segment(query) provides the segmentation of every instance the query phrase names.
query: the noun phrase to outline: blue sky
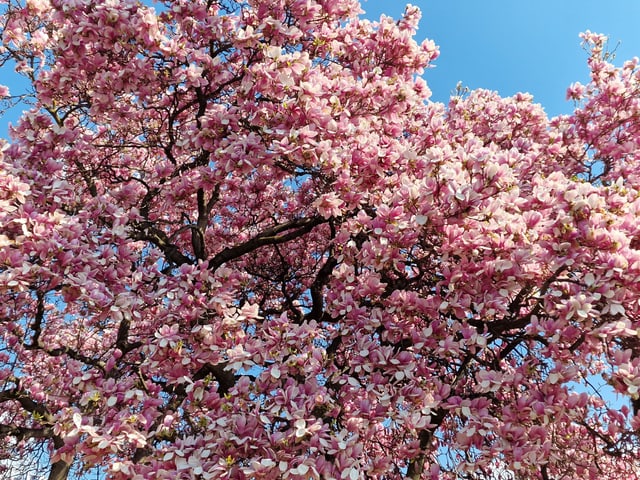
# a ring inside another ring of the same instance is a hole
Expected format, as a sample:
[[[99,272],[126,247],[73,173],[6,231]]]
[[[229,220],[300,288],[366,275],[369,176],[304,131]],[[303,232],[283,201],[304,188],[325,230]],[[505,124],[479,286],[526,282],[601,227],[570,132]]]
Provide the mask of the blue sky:
[[[428,70],[424,76],[433,92],[433,100],[446,102],[458,81],[471,88],[485,88],[498,91],[504,97],[523,90],[532,93],[536,102],[541,103],[550,116],[572,111],[572,104],[565,99],[566,88],[575,81],[587,82],[586,55],[580,44],[579,33],[587,29],[609,35],[611,46],[617,46],[616,64],[640,54],[640,0],[492,0],[412,0],[422,10],[423,16],[417,36],[419,40],[430,38],[440,46],[441,55],[435,63],[435,68]],[[383,12],[397,19],[404,10],[406,2],[402,0],[361,0],[367,18],[377,19]],[[7,121],[16,122],[16,111],[0,119],[0,136],[6,137]],[[14,86],[9,72],[1,71],[0,82]]]
[[[431,38],[440,46],[441,56],[435,61],[436,67],[426,72],[424,76],[433,92],[433,100],[446,102],[458,81],[471,88],[485,88],[498,91],[502,96],[509,96],[520,91],[532,93],[536,102],[541,103],[548,115],[571,113],[573,104],[565,100],[566,88],[575,81],[587,82],[586,54],[580,44],[579,33],[586,30],[609,35],[611,47],[618,45],[615,64],[640,55],[640,0],[506,0],[414,0],[409,2],[419,7],[423,14],[417,39]],[[406,2],[385,0],[360,0],[368,18],[377,18],[384,13],[396,18],[403,12]]]

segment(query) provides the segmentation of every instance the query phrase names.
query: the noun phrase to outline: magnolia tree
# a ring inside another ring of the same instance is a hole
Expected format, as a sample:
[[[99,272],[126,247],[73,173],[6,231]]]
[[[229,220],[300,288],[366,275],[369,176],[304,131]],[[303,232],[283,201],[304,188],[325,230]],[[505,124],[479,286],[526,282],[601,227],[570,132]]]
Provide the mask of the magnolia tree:
[[[0,454],[8,459],[46,452],[48,477],[57,480],[94,469],[112,479],[564,479],[640,479],[640,366],[640,75],[636,59],[616,68],[609,60],[604,36],[585,33],[591,81],[568,89],[576,105],[573,115],[549,119],[527,94],[506,98],[483,90],[453,97],[448,106],[429,101],[430,91],[420,74],[439,53],[433,43],[414,41],[420,11],[409,6],[400,20],[363,21],[357,0],[169,0],[151,7],[133,0],[4,0],[1,7],[2,63],[22,74],[30,86],[23,95],[3,89],[5,107],[16,100],[31,105],[2,145],[0,185]]]

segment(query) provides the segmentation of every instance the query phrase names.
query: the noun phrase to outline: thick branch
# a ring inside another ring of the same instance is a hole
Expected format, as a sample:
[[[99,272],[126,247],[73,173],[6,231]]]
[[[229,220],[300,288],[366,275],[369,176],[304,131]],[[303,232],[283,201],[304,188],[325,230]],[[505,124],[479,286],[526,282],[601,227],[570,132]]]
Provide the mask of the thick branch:
[[[50,474],[49,472],[48,480],[66,480],[68,476],[72,465],[67,463],[62,460],[59,460],[51,465]],[[59,436],[55,436],[53,441],[55,449],[61,449],[64,445],[63,441]]]
[[[164,253],[166,260],[177,266],[193,263],[191,259],[180,252],[179,248],[174,244],[170,240],[166,233],[145,222],[141,225],[139,229],[135,231],[132,237],[135,240],[149,241],[155,245]]]
[[[52,429],[47,427],[43,428],[33,428],[0,424],[0,438],[4,436],[12,437],[20,441],[27,439],[36,439],[51,438],[52,434]]]
[[[40,337],[42,329],[42,324],[44,320],[44,315],[45,311],[44,304],[44,295],[41,291],[37,291],[36,294],[37,298],[37,302],[36,311],[33,324],[32,323],[33,335],[31,345],[35,347],[40,345]],[[30,344],[25,347],[29,348]]]
[[[61,460],[59,460],[51,465],[51,469],[47,480],[66,480],[68,477],[70,471],[71,465]]]
[[[234,373],[224,369],[227,365],[226,363],[215,365],[207,364],[204,365],[195,373],[194,378],[195,381],[203,379],[209,375],[211,375],[218,383],[218,387],[217,391],[220,396],[224,396],[235,385],[237,378]]]
[[[407,478],[414,480],[419,480],[424,470],[427,450],[432,442],[435,431],[446,417],[447,412],[443,409],[438,409],[432,416],[431,421],[432,427],[427,429],[421,430],[419,434],[420,449],[421,453],[409,463],[407,471]]]
[[[105,366],[104,362],[82,354],[70,348],[65,346],[66,347],[60,347],[50,350],[43,349],[44,352],[51,356],[55,357],[65,355],[68,357],[81,362],[87,365],[91,365],[103,371]]]
[[[18,402],[23,409],[29,413],[38,415],[46,422],[52,421],[52,418],[49,412],[45,406],[36,402],[23,392],[20,389],[19,385],[14,388],[6,390],[0,391],[0,403],[12,400]]]
[[[228,364],[225,362],[215,365],[208,363],[201,366],[193,375],[192,380],[196,381],[204,379],[210,375],[218,384],[217,392],[220,396],[224,396],[236,383],[238,378],[233,372],[224,369]],[[187,395],[186,389],[183,384],[175,385],[168,385],[166,382],[153,380],[156,384],[160,385],[164,392],[175,396],[173,400],[178,406]]]
[[[548,473],[547,465],[542,465],[540,471],[542,480],[550,480]]]
[[[324,297],[322,293],[323,288],[327,284],[334,269],[338,263],[336,259],[331,255],[319,271],[313,283],[310,288],[310,290],[312,301],[312,308],[305,317],[306,321],[311,319],[318,320],[322,319],[324,311]]]
[[[120,322],[117,334],[116,343],[115,345],[124,355],[132,350],[141,346],[143,342],[129,342],[128,338],[130,326],[130,320],[124,319]]]
[[[33,334],[31,342],[23,344],[26,350],[40,350],[53,357],[64,355],[87,364],[98,368],[104,370],[104,363],[100,361],[82,354],[77,351],[65,346],[52,349],[48,349],[41,339],[42,330],[43,328],[45,308],[44,303],[45,294],[41,291],[36,292],[37,298],[37,305],[34,320],[31,325]]]
[[[196,226],[192,228],[192,244],[194,255],[197,259],[204,260],[207,256],[205,238],[206,229],[208,225],[210,215],[213,208],[219,197],[219,187],[216,187],[209,201],[206,201],[205,196],[205,191],[201,188],[197,190],[197,198],[198,216]]]
[[[4,425],[0,425],[0,437],[5,436],[10,436],[20,440],[25,438],[38,439],[52,439],[55,449],[61,448],[64,444],[63,440],[58,436],[53,434],[52,428],[48,426],[44,426],[41,428],[34,428]],[[52,425],[53,419],[47,408],[43,405],[36,402],[28,396],[19,390],[19,386],[16,388],[0,392],[0,403],[5,401],[12,400],[18,402],[23,409],[29,413],[39,415],[41,419],[39,423]],[[61,460],[52,464],[48,479],[51,480],[67,480],[71,465]]]
[[[566,266],[561,266],[544,282],[539,291],[537,302],[529,312],[522,317],[517,318],[517,311],[523,299],[521,293],[527,289],[524,289],[519,292],[514,300],[510,305],[511,315],[505,318],[486,324],[490,333],[496,337],[498,337],[504,333],[511,330],[524,328],[529,324],[534,316],[539,315],[542,309],[544,296],[547,292],[553,282],[556,281],[561,273],[566,270]],[[482,328],[486,323],[479,321],[469,320],[470,324],[478,328]]]
[[[208,269],[215,270],[225,263],[238,258],[263,246],[268,245],[274,245],[284,243],[299,237],[311,231],[314,227],[327,221],[320,217],[313,217],[294,220],[287,223],[275,226],[267,229],[253,238],[245,242],[230,248],[226,248],[209,260]]]

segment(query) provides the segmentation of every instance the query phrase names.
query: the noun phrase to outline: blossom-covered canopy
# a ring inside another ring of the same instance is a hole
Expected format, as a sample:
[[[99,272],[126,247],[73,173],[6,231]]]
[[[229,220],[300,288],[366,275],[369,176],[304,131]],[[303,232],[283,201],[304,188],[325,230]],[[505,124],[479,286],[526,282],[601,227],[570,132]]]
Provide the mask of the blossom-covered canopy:
[[[152,6],[132,0],[5,0],[0,2],[1,64],[22,74],[29,84],[25,93],[0,89],[6,106],[17,100],[29,105],[0,152],[0,456],[26,458],[46,449],[50,480],[95,468],[113,479],[496,479],[638,479],[640,385],[640,76],[637,58],[618,67],[609,62],[604,36],[586,32],[591,82],[568,89],[577,106],[573,114],[549,119],[527,93],[505,98],[484,89],[452,97],[448,106],[433,102],[422,74],[439,53],[432,41],[414,42],[420,11],[408,6],[402,19],[363,20],[356,0],[167,0]]]

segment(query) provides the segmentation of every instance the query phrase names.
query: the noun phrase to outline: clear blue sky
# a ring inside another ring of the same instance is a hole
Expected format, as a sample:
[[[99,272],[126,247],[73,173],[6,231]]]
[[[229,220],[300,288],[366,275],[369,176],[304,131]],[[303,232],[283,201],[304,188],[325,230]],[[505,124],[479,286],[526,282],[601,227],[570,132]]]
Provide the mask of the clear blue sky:
[[[484,88],[498,91],[504,97],[520,91],[532,93],[536,102],[541,103],[549,116],[572,112],[572,103],[565,101],[566,88],[575,81],[587,82],[586,54],[580,46],[579,33],[586,30],[609,35],[611,47],[618,45],[615,64],[640,55],[640,0],[414,0],[409,2],[419,7],[423,14],[417,39],[431,38],[440,46],[440,57],[435,61],[436,67],[426,72],[424,76],[433,92],[433,100],[446,101],[458,81],[471,88]],[[392,0],[360,0],[368,18],[377,18],[384,13],[396,18],[402,13],[407,2]]]
[[[616,64],[640,54],[640,0],[476,0],[412,0],[422,10],[423,16],[417,36],[419,40],[430,38],[440,46],[441,54],[433,69],[428,70],[424,75],[433,93],[433,100],[446,102],[458,81],[471,88],[484,88],[496,90],[505,97],[520,91],[531,92],[549,115],[572,112],[572,103],[565,101],[566,88],[575,81],[587,82],[586,54],[581,48],[578,34],[585,30],[608,34],[612,47],[618,44]],[[367,18],[377,19],[383,12],[397,19],[405,9],[405,0],[361,0]],[[7,121],[16,122],[16,111],[0,119],[0,136],[6,137]],[[13,86],[12,76],[4,70],[0,75],[0,82]]]

